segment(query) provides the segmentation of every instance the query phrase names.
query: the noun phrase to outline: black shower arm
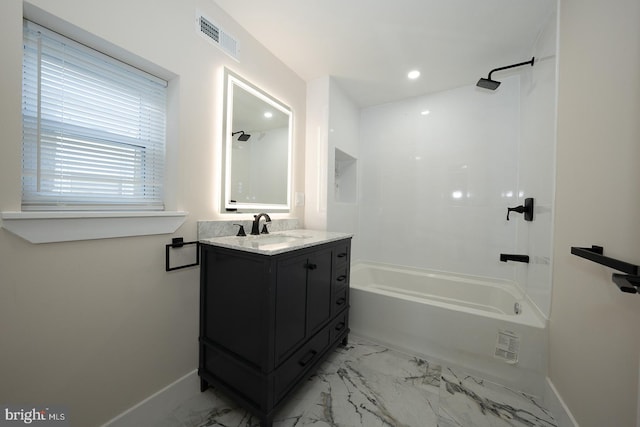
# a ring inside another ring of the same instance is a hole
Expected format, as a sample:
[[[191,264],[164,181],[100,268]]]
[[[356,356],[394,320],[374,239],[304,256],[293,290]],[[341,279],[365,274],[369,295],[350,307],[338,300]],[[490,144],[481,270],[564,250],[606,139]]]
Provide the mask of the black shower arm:
[[[529,65],[529,63],[532,67],[534,65],[535,57],[531,57],[533,58],[529,61],[527,61],[507,66],[496,68],[490,71],[489,76],[488,74],[488,79],[491,80],[491,75],[495,72],[513,68],[525,65]]]

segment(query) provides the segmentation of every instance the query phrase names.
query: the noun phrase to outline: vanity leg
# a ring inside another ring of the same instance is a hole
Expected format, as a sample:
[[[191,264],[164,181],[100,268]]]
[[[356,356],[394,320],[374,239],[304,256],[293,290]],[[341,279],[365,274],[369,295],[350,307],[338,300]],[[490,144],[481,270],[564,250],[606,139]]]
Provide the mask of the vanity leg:
[[[341,346],[346,347],[348,344],[348,335],[345,335],[343,339],[342,339],[340,344]]]
[[[202,378],[200,378],[200,391],[203,392],[209,388],[209,384],[207,381]]]

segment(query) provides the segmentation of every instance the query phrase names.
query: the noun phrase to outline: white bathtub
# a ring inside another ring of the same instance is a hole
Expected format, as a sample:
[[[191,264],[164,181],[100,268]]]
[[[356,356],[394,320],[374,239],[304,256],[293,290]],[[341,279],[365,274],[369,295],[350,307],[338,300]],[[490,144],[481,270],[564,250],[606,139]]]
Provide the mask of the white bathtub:
[[[547,353],[546,322],[514,282],[374,263],[359,262],[352,265],[350,281],[351,291],[350,327],[354,334],[377,341],[406,352],[421,354],[493,379],[518,390],[539,396],[543,395]]]

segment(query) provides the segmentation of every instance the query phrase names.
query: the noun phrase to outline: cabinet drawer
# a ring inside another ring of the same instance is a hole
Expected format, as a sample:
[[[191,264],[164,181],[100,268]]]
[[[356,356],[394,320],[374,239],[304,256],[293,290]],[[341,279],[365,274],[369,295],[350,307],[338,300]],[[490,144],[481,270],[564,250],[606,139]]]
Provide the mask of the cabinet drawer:
[[[334,287],[339,288],[346,287],[349,283],[349,270],[347,265],[340,267],[336,268],[334,274],[333,279],[333,283]]]
[[[330,330],[326,327],[315,336],[299,350],[295,353],[277,370],[275,378],[275,390],[276,402],[280,400],[289,389],[297,383],[297,379],[310,369],[321,356],[327,348],[330,342]]]
[[[339,265],[348,264],[350,260],[350,242],[345,242],[337,245],[334,250],[334,265]]]
[[[348,305],[348,289],[342,289],[342,290],[335,292],[332,301],[332,306],[331,310],[332,316],[346,308]]]
[[[343,312],[331,322],[330,327],[330,333],[331,335],[330,340],[332,344],[336,339],[340,336],[346,331],[348,330],[348,311],[346,310]]]
[[[210,376],[218,383],[231,390],[253,405],[260,408],[267,408],[268,404],[265,392],[267,388],[266,377],[256,370],[250,368],[244,363],[224,353],[206,345],[201,344],[202,348],[202,354],[201,369],[205,375]],[[200,376],[204,375],[201,371]]]

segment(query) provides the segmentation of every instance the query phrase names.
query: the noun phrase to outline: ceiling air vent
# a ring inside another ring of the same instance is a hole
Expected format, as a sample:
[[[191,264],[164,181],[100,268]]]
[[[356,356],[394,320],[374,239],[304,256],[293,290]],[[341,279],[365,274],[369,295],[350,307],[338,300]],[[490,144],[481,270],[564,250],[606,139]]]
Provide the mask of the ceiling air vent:
[[[225,52],[235,59],[239,61],[239,43],[233,36],[228,33],[212,20],[197,11],[196,16],[196,25],[198,33],[203,37],[220,48]]]

